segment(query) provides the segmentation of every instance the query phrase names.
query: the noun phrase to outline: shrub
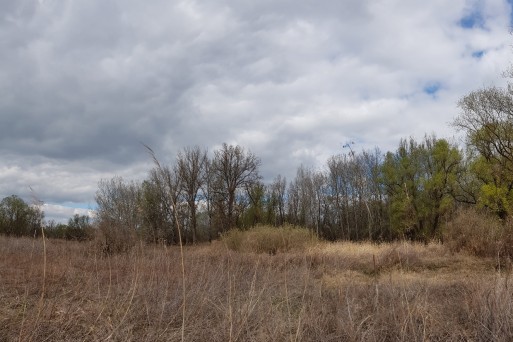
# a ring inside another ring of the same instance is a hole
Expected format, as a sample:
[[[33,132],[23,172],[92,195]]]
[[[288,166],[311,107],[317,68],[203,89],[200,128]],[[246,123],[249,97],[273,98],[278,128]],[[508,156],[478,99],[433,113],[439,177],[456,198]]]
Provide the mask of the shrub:
[[[302,250],[318,241],[313,234],[305,228],[301,228],[288,226],[278,228],[269,226],[258,226],[246,231],[237,230],[232,230],[226,233],[222,236],[222,240],[229,249],[241,252],[266,253],[273,254],[294,250]]]
[[[100,222],[95,238],[95,243],[98,249],[105,255],[111,255],[130,251],[137,242],[137,238],[135,232],[119,227],[114,224],[110,224],[107,222]]]
[[[502,222],[496,217],[491,215],[483,210],[469,209],[459,211],[453,219],[446,224],[444,231],[444,241],[451,252],[465,251],[473,255],[487,257],[492,257],[509,255],[513,246],[510,246],[513,241],[513,224],[508,222]]]

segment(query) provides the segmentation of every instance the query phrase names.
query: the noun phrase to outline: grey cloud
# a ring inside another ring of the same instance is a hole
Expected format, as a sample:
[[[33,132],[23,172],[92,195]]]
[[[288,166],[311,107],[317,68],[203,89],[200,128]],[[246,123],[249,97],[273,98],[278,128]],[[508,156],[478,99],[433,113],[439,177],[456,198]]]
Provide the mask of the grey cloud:
[[[474,10],[475,2],[462,0],[450,6],[444,1],[418,2],[330,1],[324,2],[270,1],[156,1],[152,2],[81,0],[65,2],[53,0],[6,0],[0,6],[0,195],[26,191],[27,185],[37,187],[45,201],[56,204],[68,201],[82,203],[92,202],[97,181],[117,174],[129,178],[143,178],[152,164],[139,142],[149,144],[165,162],[172,162],[177,151],[186,145],[200,145],[212,150],[224,142],[241,144],[262,158],[262,172],[268,180],[280,173],[291,180],[300,164],[321,166],[329,155],[341,152],[341,145],[350,140],[357,140],[357,148],[394,148],[400,137],[436,131],[442,135],[451,134],[450,128],[443,128],[457,112],[456,100],[468,91],[484,84],[505,82],[496,77],[511,56],[507,26],[511,7],[506,1],[496,0],[475,7],[484,14],[487,30],[465,30],[458,24],[463,17]],[[443,84],[434,98],[423,92],[427,84]],[[474,51],[486,51],[480,59],[471,57]]]

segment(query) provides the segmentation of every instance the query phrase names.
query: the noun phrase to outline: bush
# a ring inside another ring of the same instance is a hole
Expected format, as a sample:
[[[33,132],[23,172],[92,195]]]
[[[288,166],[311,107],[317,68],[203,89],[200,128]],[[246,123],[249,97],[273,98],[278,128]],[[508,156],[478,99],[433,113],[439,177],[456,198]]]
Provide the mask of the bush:
[[[99,223],[99,228],[96,232],[95,243],[98,249],[105,255],[110,255],[127,252],[131,250],[135,246],[137,239],[135,232],[117,226],[104,221]]]
[[[305,228],[300,228],[288,226],[278,228],[269,226],[258,226],[247,231],[243,231],[235,229],[223,234],[222,240],[229,249],[241,252],[266,253],[273,254],[294,250],[302,250],[318,241],[313,234]]]
[[[454,218],[448,222],[444,230],[444,241],[451,252],[465,251],[473,255],[485,257],[508,257],[513,256],[513,222],[511,219],[504,222],[483,210],[470,209],[466,209],[458,212]]]

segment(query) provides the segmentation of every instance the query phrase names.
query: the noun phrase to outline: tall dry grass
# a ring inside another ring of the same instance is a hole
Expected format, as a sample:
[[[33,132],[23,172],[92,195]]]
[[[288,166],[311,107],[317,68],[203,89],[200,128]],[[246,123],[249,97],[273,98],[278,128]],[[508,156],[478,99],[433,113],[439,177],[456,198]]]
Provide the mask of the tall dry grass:
[[[182,274],[179,248],[173,247],[140,245],[126,253],[105,257],[92,244],[50,240],[46,241],[46,254],[41,239],[0,237],[0,341],[181,341],[184,320],[184,340],[189,341],[458,341],[508,341],[513,339],[513,291],[510,274],[506,271],[496,272],[494,258],[477,258],[467,254],[447,252],[444,246],[437,244],[427,246],[407,243],[383,244],[322,243],[273,255],[231,251],[222,242],[184,248],[186,299],[185,318],[182,309]]]

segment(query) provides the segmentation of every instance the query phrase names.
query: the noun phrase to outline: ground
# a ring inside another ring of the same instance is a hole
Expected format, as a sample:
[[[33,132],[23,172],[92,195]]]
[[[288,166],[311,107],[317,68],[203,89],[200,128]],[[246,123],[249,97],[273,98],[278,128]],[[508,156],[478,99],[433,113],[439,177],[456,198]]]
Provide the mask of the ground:
[[[93,241],[84,243],[50,240],[0,237],[0,341],[106,341],[303,341],[502,341],[513,340],[513,291],[511,283],[510,265],[503,260],[475,257],[461,253],[452,253],[442,244],[421,245],[404,242],[382,244],[360,243],[319,243],[300,249],[271,255],[228,250],[221,240],[211,244],[184,247],[184,276],[182,272],[179,247],[137,245],[130,252],[111,256],[104,256]]]

